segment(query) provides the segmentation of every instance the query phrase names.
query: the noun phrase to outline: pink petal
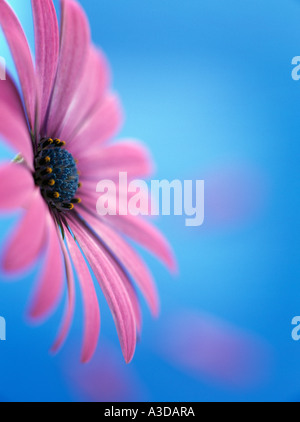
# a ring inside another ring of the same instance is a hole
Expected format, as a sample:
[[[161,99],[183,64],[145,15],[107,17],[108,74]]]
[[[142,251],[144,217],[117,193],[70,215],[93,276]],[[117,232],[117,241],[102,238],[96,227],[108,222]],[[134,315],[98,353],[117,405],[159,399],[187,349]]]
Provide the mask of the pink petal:
[[[88,146],[90,153],[93,148],[99,148],[101,144],[107,141],[115,135],[119,131],[123,118],[120,103],[118,97],[112,94],[107,94],[103,101],[95,111],[86,120],[84,124],[73,138],[73,139],[69,141],[68,146],[73,155],[80,157],[86,151]]]
[[[76,92],[79,83],[82,77],[89,49],[90,39],[90,33],[88,21],[84,12],[79,4],[72,0],[62,0],[61,46],[60,47],[60,55],[52,100],[49,113],[48,126],[48,135],[57,136],[68,109]]]
[[[177,263],[170,245],[159,230],[144,219],[142,217],[129,215],[125,216],[114,216],[108,215],[103,218],[114,227],[123,233],[128,236],[151,252],[167,266],[171,272],[175,273],[178,271],[177,267]]]
[[[77,239],[95,274],[112,312],[116,325],[124,357],[127,364],[131,361],[134,354],[136,342],[136,330],[135,315],[132,306],[131,301],[120,275],[112,262],[112,259],[109,253],[91,232],[86,228],[83,229],[82,224],[77,222],[72,215],[69,221],[70,227]]]
[[[49,213],[47,218],[48,232],[49,239],[48,240],[48,245],[45,264],[42,271],[42,275],[29,312],[30,318],[37,319],[45,318],[56,306],[62,294],[64,281],[64,268],[61,251],[57,228],[52,218]]]
[[[128,180],[140,177],[147,177],[151,175],[153,171],[153,167],[149,152],[142,144],[136,141],[125,140],[98,150],[91,154],[81,154],[77,157],[79,161],[78,166],[82,180],[87,179],[97,179],[97,182],[103,179],[108,179],[119,180],[119,172],[127,172]]]
[[[35,32],[36,67],[41,96],[40,101],[40,115],[39,117],[42,125],[44,121],[56,73],[59,54],[59,31],[55,8],[52,0],[32,0],[32,4]]]
[[[0,187],[0,211],[11,211],[24,205],[28,202],[33,194],[34,190],[34,183],[32,175],[24,165],[20,164],[11,163],[7,163],[0,167],[0,178],[1,182]]]
[[[144,295],[151,310],[154,316],[157,316],[159,311],[159,301],[156,287],[151,274],[142,260],[129,244],[121,237],[116,232],[86,211],[81,207],[80,213],[85,220],[93,229],[119,260],[124,267],[129,271]]]
[[[119,276],[122,281],[124,286],[125,286],[132,308],[135,320],[136,328],[138,334],[140,334],[142,329],[142,315],[140,305],[136,291],[129,279],[126,275],[123,269],[117,264],[114,267]]]
[[[136,327],[138,336],[139,335],[141,335],[142,327],[142,315],[140,303],[137,295],[136,291],[131,283],[130,283],[128,278],[126,278],[127,282],[126,286],[128,294],[129,294],[135,318]]]
[[[23,270],[30,266],[35,261],[42,249],[45,239],[45,235],[46,217],[49,212],[43,199],[40,194],[39,189],[36,189],[33,195],[28,209],[25,214],[25,215],[10,241],[5,253],[3,261],[3,268],[7,271],[16,271]]]
[[[137,294],[133,286],[126,273],[125,274],[126,269],[122,268],[118,261],[118,257],[111,256],[111,251],[105,247],[105,250],[108,256],[112,258],[110,261],[114,269],[120,278],[126,290],[131,303],[132,309],[134,316],[137,332],[139,334],[141,333],[142,325],[142,315],[140,306]]]
[[[98,341],[100,330],[100,314],[98,301],[93,281],[86,263],[82,254],[78,246],[72,236],[66,230],[66,237],[68,246],[79,280],[81,287],[83,298],[85,314],[85,330],[82,354],[81,359],[83,363],[89,362],[95,352]]]
[[[70,329],[73,318],[75,306],[75,289],[74,276],[71,263],[68,252],[62,239],[60,235],[59,237],[60,243],[62,251],[63,252],[66,271],[68,288],[68,299],[63,319],[63,322],[58,335],[51,349],[52,352],[55,353],[60,349],[65,341]]]
[[[0,0],[0,25],[1,25],[11,50],[19,77],[23,93],[24,99],[29,121],[31,128],[34,127],[36,92],[35,73],[30,50],[28,44],[27,40],[21,25],[18,19],[9,5],[4,0]]]
[[[19,154],[20,152],[32,169],[33,167],[33,152],[31,140],[27,123],[23,108],[22,102],[17,89],[12,79],[9,74],[6,74],[6,80],[1,81],[0,98],[0,133]]]
[[[101,51],[91,46],[86,64],[83,77],[77,90],[71,106],[68,111],[61,134],[62,139],[67,142],[71,141],[78,131],[84,124],[90,115],[93,114],[98,105],[102,101],[109,83],[110,77],[110,73],[106,59]]]

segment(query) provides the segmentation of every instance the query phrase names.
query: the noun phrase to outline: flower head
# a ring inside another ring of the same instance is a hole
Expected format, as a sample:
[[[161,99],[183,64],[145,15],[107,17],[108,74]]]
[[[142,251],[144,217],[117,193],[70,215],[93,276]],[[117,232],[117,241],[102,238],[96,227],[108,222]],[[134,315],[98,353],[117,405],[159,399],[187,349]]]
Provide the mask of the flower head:
[[[68,300],[64,320],[52,350],[57,350],[64,341],[71,325],[75,303],[74,268],[78,277],[83,297],[85,313],[85,329],[82,359],[85,363],[92,357],[97,344],[100,327],[100,312],[94,284],[87,261],[98,281],[113,314],[125,360],[129,362],[133,358],[136,342],[136,334],[141,328],[140,306],[131,278],[135,281],[144,295],[153,314],[158,312],[158,296],[150,273],[145,264],[123,237],[127,235],[153,253],[171,269],[176,266],[170,247],[160,232],[140,216],[120,215],[99,217],[96,212],[96,185],[99,180],[109,178],[117,181],[119,172],[126,171],[130,178],[147,177],[151,171],[151,163],[147,151],[140,144],[130,141],[108,144],[120,127],[122,116],[118,99],[109,89],[110,74],[104,54],[91,44],[88,20],[76,0],[61,0],[62,13],[60,31],[52,0],[32,0],[36,46],[36,61],[35,65],[23,30],[11,7],[4,0],[0,0],[0,22],[13,56],[22,91],[20,95],[12,78],[8,74],[5,81],[0,81],[0,133],[18,154],[15,160],[0,167],[0,210],[9,211],[19,207],[24,208],[24,214],[7,247],[3,259],[3,266],[6,271],[21,271],[33,264],[45,248],[45,261],[30,312],[32,318],[44,318],[56,307],[61,297],[67,278]]]

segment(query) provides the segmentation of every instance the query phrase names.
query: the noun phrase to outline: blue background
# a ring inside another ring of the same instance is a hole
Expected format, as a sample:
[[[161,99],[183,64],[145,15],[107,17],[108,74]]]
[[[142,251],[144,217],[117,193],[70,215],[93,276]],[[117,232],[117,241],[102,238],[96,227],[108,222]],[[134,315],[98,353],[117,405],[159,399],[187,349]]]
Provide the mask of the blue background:
[[[291,339],[291,318],[300,314],[299,245],[299,177],[300,83],[291,79],[292,58],[300,54],[300,3],[293,0],[185,0],[118,1],[89,0],[83,4],[89,18],[94,42],[103,48],[109,59],[113,73],[113,87],[120,93],[127,118],[121,135],[142,139],[149,147],[157,166],[156,179],[204,179],[206,184],[205,224],[199,228],[186,228],[183,217],[162,217],[157,223],[173,245],[179,263],[180,275],[175,279],[150,256],[142,252],[152,269],[158,284],[163,310],[159,320],[153,322],[143,301],[144,331],[133,362],[127,367],[123,362],[111,316],[101,296],[102,332],[96,356],[89,365],[81,366],[79,360],[82,331],[82,307],[79,299],[72,331],[62,351],[55,358],[47,353],[63,313],[63,304],[46,324],[35,328],[27,324],[24,315],[38,272],[37,266],[17,282],[8,281],[3,273],[0,288],[0,314],[7,320],[7,342],[0,342],[0,400],[147,400],[151,401],[254,400],[298,400],[300,396],[300,344]],[[29,1],[11,0],[33,46],[32,18]],[[1,248],[16,220],[16,215],[0,218]],[[0,55],[5,57],[11,70],[12,62],[2,36]],[[245,357],[241,364],[231,352],[232,347]],[[2,143],[0,153],[3,159],[12,155]],[[200,352],[207,346],[211,351],[207,357]],[[182,337],[186,330],[192,331],[187,340]],[[191,348],[195,353],[195,362],[189,355]],[[254,379],[247,379],[250,368]],[[231,382],[240,376],[243,381]],[[229,349],[224,346],[228,339]]]

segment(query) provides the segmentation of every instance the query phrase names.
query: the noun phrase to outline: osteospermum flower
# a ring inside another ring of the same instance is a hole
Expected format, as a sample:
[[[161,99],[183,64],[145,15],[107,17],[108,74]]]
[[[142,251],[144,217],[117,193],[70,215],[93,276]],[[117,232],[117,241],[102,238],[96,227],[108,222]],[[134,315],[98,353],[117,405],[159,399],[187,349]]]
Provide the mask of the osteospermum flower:
[[[142,328],[139,303],[131,279],[135,280],[145,297],[153,314],[158,313],[158,297],[151,275],[143,262],[122,236],[127,235],[160,258],[169,268],[174,269],[175,263],[169,246],[161,234],[141,216],[122,215],[99,217],[96,212],[96,183],[103,179],[118,180],[119,171],[127,172],[129,178],[144,177],[150,175],[151,165],[147,151],[137,143],[126,141],[110,145],[106,143],[118,131],[121,121],[120,106],[116,95],[109,91],[109,71],[104,55],[91,44],[88,21],[81,7],[74,0],[62,0],[61,26],[60,32],[52,0],[32,0],[36,44],[35,49],[36,63],[34,67],[28,43],[21,26],[12,9],[4,0],[0,0],[0,22],[14,58],[22,93],[22,98],[11,77],[7,75],[6,81],[0,81],[0,133],[18,154],[14,161],[0,166],[0,210],[10,211],[20,207],[25,210],[21,221],[12,236],[3,257],[3,267],[7,272],[24,270],[34,263],[41,253],[45,254],[39,285],[30,308],[30,317],[39,319],[46,317],[58,305],[67,279],[68,301],[64,319],[52,350],[57,350],[65,339],[70,327],[74,310],[75,292],[73,272],[75,268],[82,291],[85,313],[85,329],[82,360],[87,362],[94,353],[98,340],[100,325],[100,313],[94,284],[87,264],[87,260],[99,283],[113,314],[125,360],[129,362],[133,358],[136,342],[136,333]]]

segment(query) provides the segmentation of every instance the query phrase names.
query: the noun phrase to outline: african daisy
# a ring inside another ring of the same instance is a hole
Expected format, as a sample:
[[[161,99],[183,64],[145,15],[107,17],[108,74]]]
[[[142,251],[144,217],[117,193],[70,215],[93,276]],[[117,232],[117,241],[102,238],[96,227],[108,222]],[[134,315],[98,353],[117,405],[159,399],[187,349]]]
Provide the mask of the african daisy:
[[[122,117],[118,97],[109,90],[110,73],[104,56],[91,42],[89,25],[83,10],[75,0],[61,0],[62,9],[60,31],[52,0],[31,0],[34,20],[36,64],[34,65],[28,43],[22,28],[12,9],[4,0],[0,0],[0,22],[14,59],[22,91],[20,95],[12,78],[8,74],[5,81],[0,81],[0,134],[18,154],[15,160],[0,166],[0,211],[10,211],[19,207],[24,209],[24,214],[8,244],[3,257],[3,268],[9,272],[22,271],[34,263],[41,254],[46,254],[40,280],[30,311],[31,318],[44,319],[59,303],[67,279],[68,301],[63,323],[53,347],[55,351],[61,346],[68,334],[74,312],[75,290],[73,269],[77,274],[82,293],[85,312],[85,325],[82,358],[83,363],[91,359],[96,347],[100,328],[100,312],[94,284],[87,262],[100,285],[113,315],[125,360],[129,363],[135,351],[136,335],[141,325],[140,305],[131,278],[136,282],[154,315],[158,313],[158,295],[149,270],[123,236],[128,236],[153,253],[171,269],[176,267],[170,247],[160,232],[141,216],[122,215],[98,217],[96,210],[96,186],[99,180],[108,179],[117,181],[119,172],[127,172],[130,179],[150,176],[151,162],[144,147],[132,141],[107,144],[120,127]]]

